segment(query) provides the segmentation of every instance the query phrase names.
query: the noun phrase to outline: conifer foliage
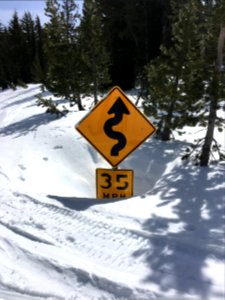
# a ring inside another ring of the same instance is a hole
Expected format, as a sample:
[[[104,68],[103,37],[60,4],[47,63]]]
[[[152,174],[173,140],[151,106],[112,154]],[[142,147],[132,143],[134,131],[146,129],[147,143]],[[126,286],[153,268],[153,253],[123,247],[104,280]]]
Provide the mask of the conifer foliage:
[[[54,95],[63,97],[72,104],[78,104],[79,109],[83,109],[81,102],[81,95],[82,89],[80,75],[79,60],[80,62],[79,51],[77,41],[77,30],[76,26],[79,16],[78,17],[77,7],[74,0],[64,0],[60,2],[56,0],[50,0],[46,2],[46,14],[49,18],[46,28],[47,40],[46,49],[46,53],[48,61],[48,70],[46,82],[47,87]]]
[[[225,48],[225,2],[220,0],[209,4],[206,6],[207,28],[207,32],[205,42],[205,57],[206,55],[205,64],[206,85],[205,98],[205,107],[207,110],[205,117],[207,129],[199,159],[201,166],[207,166],[209,162],[211,152],[214,140],[214,131],[216,126],[220,131],[224,129],[225,120],[217,115],[218,108],[223,108],[225,111],[225,68],[224,64]],[[220,159],[224,159],[224,155],[222,155]]]
[[[161,47],[161,55],[146,66],[146,74],[143,91],[145,99],[144,106],[146,113],[154,115],[158,122],[158,137],[164,140],[170,140],[172,129],[179,129],[186,125],[193,126],[199,122],[206,127],[206,135],[201,141],[201,148],[195,156],[196,163],[202,166],[207,166],[209,162],[211,150],[214,142],[213,133],[216,126],[221,130],[224,125],[224,119],[218,117],[217,112],[220,107],[224,105],[225,93],[224,55],[225,31],[225,1],[201,2],[197,0],[189,0],[184,4],[179,7],[176,1],[171,1],[173,15],[172,26],[172,37],[170,47],[163,45]],[[219,149],[218,144],[215,148]]]
[[[44,39],[43,41],[44,31],[40,24],[40,21],[38,17],[34,20],[29,12],[25,13],[21,19],[17,16],[19,15],[15,11],[7,27],[0,24],[0,87],[4,89],[10,86],[15,88],[18,85],[26,85],[27,83],[34,82],[36,78],[39,83],[45,76],[45,68],[46,62],[43,53],[43,49]],[[39,68],[39,72],[43,75],[38,77],[35,67],[35,61],[40,63]]]
[[[181,128],[186,124],[193,125],[198,121],[196,111],[200,109],[196,103],[199,100],[204,89],[202,78],[204,71],[204,61],[202,57],[202,45],[201,34],[202,30],[198,5],[198,1],[190,0],[176,12],[175,4],[172,8],[173,16],[177,20],[173,21],[172,32],[172,45],[168,47],[161,45],[161,55],[149,64],[146,68],[146,88],[144,92],[145,98],[144,106],[147,113],[154,115],[159,122],[158,134],[162,140],[170,140],[172,129]]]
[[[8,35],[7,30],[0,22],[0,88],[4,89],[7,88],[8,84],[8,65],[9,61],[7,53],[8,39]]]
[[[109,54],[106,49],[105,39],[103,33],[103,18],[100,12],[98,4],[96,0],[84,0],[82,18],[81,23],[79,29],[79,36],[81,56],[83,62],[85,75],[85,80],[87,89],[94,95],[94,103],[97,104],[98,100],[97,98],[98,92],[102,87],[110,81],[109,74],[109,67],[110,59]]]
[[[51,0],[46,2],[46,14],[50,19],[46,27],[47,37],[47,42],[46,53],[49,61],[47,80],[47,88],[56,95],[61,96],[70,101],[71,105],[77,104],[79,109],[83,109],[81,98],[82,95],[93,94],[95,105],[97,102],[97,95],[100,88],[109,80],[108,71],[108,67],[109,59],[104,46],[102,31],[102,25],[96,2],[93,0],[85,0],[83,7],[83,16],[81,22],[77,10],[77,6],[74,0],[64,0],[60,2],[56,0]]]

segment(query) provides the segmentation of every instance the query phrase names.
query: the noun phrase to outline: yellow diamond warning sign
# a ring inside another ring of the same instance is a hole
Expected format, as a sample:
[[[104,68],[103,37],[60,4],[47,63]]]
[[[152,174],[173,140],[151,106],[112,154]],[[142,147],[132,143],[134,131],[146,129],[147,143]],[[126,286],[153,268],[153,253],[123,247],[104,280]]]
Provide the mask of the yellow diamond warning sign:
[[[96,176],[97,198],[101,199],[106,198],[125,198],[133,196],[133,170],[126,170],[118,169],[120,170],[104,169],[96,169]]]
[[[104,158],[114,167],[120,163],[133,151],[142,143],[156,131],[156,128],[128,98],[122,90],[118,87],[114,87],[105,98],[101,101],[76,125],[76,129],[90,142],[97,151],[101,153]]]

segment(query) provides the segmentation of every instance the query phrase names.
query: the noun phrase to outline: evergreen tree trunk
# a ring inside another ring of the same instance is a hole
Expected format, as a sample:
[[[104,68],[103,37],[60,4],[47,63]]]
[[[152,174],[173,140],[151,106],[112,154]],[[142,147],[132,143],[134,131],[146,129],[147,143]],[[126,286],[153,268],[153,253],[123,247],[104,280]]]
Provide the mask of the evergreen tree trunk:
[[[172,119],[175,105],[176,101],[176,100],[175,96],[171,101],[167,114],[165,118],[161,139],[164,141],[166,141],[170,140],[171,131],[172,123]],[[178,75],[175,80],[174,94],[176,95],[177,93],[179,79]]]
[[[208,122],[207,130],[204,143],[203,145],[201,154],[200,159],[200,166],[207,166],[209,161],[211,148],[212,143],[213,139],[214,130],[216,118],[217,104],[217,99],[215,98],[211,100],[210,107],[210,111],[209,115]]]
[[[94,58],[93,67],[93,72],[94,76],[93,80],[94,88],[93,95],[94,93],[94,104],[96,105],[98,102],[97,94],[98,90],[98,81],[97,76],[98,76],[96,68],[96,62]]]
[[[77,99],[77,103],[79,111],[85,110],[84,109],[84,108],[82,104],[82,100],[81,99],[80,94],[78,94]]]
[[[208,119],[208,123],[206,135],[201,154],[200,159],[200,166],[207,166],[209,161],[212,142],[213,142],[213,135],[217,116],[218,94],[217,90],[218,86],[219,79],[222,68],[223,62],[223,50],[225,39],[225,24],[221,25],[218,41],[217,54],[215,83],[213,87],[214,87],[214,91],[213,93],[214,97],[212,97],[210,105],[210,110]]]
[[[163,141],[167,141],[170,140],[171,130],[171,122],[173,114],[174,107],[175,101],[172,101],[169,108],[168,113],[165,118],[164,124],[163,125],[163,129],[162,133],[161,138]]]

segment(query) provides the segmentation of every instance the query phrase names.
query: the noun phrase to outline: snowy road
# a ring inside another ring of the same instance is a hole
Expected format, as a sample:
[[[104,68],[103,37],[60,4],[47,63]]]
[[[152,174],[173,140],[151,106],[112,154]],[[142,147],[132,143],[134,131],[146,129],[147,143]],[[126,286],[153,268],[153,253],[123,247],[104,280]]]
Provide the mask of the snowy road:
[[[38,265],[51,266],[60,277],[61,285],[64,281],[65,274],[71,273],[71,277],[76,279],[77,289],[80,281],[89,282],[96,288],[111,294],[116,298],[135,299],[153,299],[158,294],[148,290],[148,283],[140,285],[140,274],[148,274],[149,270],[146,261],[155,247],[165,256],[172,252],[176,251],[177,258],[180,257],[180,272],[175,275],[170,268],[151,269],[155,277],[166,276],[167,280],[176,281],[176,276],[182,277],[183,281],[193,281],[193,284],[204,285],[210,285],[210,281],[200,281],[191,268],[187,268],[189,261],[197,264],[200,256],[210,255],[210,245],[200,246],[195,244],[165,237],[134,228],[129,228],[130,223],[118,225],[118,220],[107,217],[107,213],[102,210],[91,212],[77,211],[47,203],[44,203],[25,195],[15,193],[1,206],[0,223],[0,229],[4,237],[0,249],[8,252],[9,256],[13,256],[12,250],[19,254],[11,265],[3,275],[2,281],[7,282],[8,273],[15,274],[15,279],[18,289],[25,284],[33,285],[32,279],[27,278],[24,272],[24,266],[18,263],[25,257],[28,265]],[[218,260],[223,258],[223,248],[214,245],[211,255],[216,255]],[[64,257],[63,263],[60,256],[61,248],[65,252],[69,259],[66,263],[74,266],[66,266]],[[41,292],[36,291],[36,295],[42,296]],[[137,288],[139,296],[134,296]],[[195,252],[196,262],[192,257]],[[117,278],[119,282],[115,282],[115,273]],[[20,217],[23,210],[23,218]],[[186,273],[182,272],[186,267]],[[10,288],[10,284],[4,286]],[[141,279],[145,281],[146,277]]]
[[[224,165],[202,171],[184,170],[176,156],[177,146],[182,147],[183,143],[163,146],[154,153],[150,142],[123,165],[134,167],[139,190],[149,191],[143,195],[120,201],[110,201],[103,203],[93,198],[95,168],[107,166],[102,158],[93,151],[72,129],[81,116],[79,112],[70,115],[66,118],[56,120],[43,114],[41,110],[34,105],[34,95],[39,92],[38,86],[32,85],[27,90],[9,91],[1,93],[0,134],[1,144],[0,177],[0,300],[33,299],[88,299],[175,300],[224,300],[224,294],[224,185]],[[145,164],[150,150],[155,161]],[[148,177],[155,183],[154,189],[150,184]]]

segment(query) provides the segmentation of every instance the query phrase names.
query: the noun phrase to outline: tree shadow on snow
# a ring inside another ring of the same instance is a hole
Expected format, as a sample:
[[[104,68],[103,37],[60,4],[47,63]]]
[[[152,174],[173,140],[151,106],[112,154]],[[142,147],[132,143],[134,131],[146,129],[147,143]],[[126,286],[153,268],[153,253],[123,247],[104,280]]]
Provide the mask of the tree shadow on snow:
[[[0,129],[0,136],[16,135],[15,137],[17,138],[23,135],[27,134],[31,131],[35,131],[40,126],[56,120],[56,116],[51,115],[46,113],[40,113],[42,114],[37,114],[29,117],[20,121],[13,123],[5,127],[1,128]]]
[[[168,163],[172,161],[181,154],[182,148],[187,146],[187,143],[182,142],[178,141],[164,142],[155,138],[151,138],[132,153],[125,161],[120,164],[121,168],[134,170],[134,191],[135,195],[141,195],[147,192],[152,189],[165,171]],[[173,145],[176,144],[176,146]]]
[[[25,97],[16,101],[13,102],[4,106],[3,109],[6,108],[12,107],[18,105],[24,104],[28,102],[33,102],[35,96],[31,96],[29,97]]]
[[[4,108],[10,107],[18,104],[25,103],[30,100],[34,99],[35,96],[28,96],[27,98],[27,94],[30,94],[32,91],[37,90],[38,86],[35,85],[34,87],[23,88],[19,88],[19,90],[15,90],[12,95],[11,91],[9,97],[6,96],[5,99],[6,102],[12,100],[16,100],[14,99],[19,97],[21,98],[17,101],[16,102],[14,101],[11,103],[10,103],[3,107]],[[7,89],[6,92],[7,94]],[[25,97],[22,97],[23,96]]]
[[[163,292],[174,289],[184,294],[191,294],[200,297],[205,300],[210,299],[209,295],[211,282],[207,277],[205,272],[206,264],[206,259],[212,257],[216,260],[220,261],[224,259],[224,208],[222,199],[225,200],[224,191],[224,165],[220,165],[215,168],[211,167],[204,168],[196,167],[177,167],[171,172],[163,176],[156,186],[146,195],[155,195],[158,191],[162,200],[158,205],[159,210],[167,209],[167,205],[172,206],[172,211],[175,216],[161,217],[155,215],[148,219],[143,225],[144,230],[154,234],[149,240],[149,244],[147,248],[134,253],[134,258],[139,259],[143,258],[149,266],[150,273],[143,281],[159,284]],[[223,295],[217,294],[218,299],[223,299]]]

